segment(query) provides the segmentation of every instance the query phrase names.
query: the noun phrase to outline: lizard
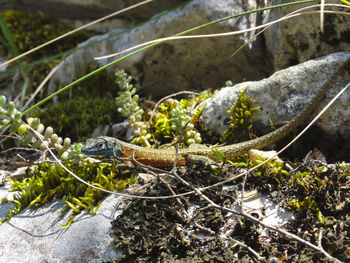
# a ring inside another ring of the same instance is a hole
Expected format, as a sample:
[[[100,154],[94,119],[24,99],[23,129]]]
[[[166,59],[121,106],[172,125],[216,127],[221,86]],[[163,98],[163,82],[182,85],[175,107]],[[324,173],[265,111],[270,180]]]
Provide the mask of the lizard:
[[[208,158],[214,161],[218,161],[213,149],[217,150],[229,158],[237,156],[245,153],[252,149],[260,149],[282,138],[299,126],[307,119],[314,109],[324,96],[342,70],[349,65],[350,57],[342,63],[321,87],[317,93],[304,108],[290,121],[281,127],[269,133],[257,138],[247,141],[230,145],[207,147],[203,145],[199,147],[191,147],[183,149],[179,149],[177,155],[175,149],[158,149],[146,148],[122,141],[113,137],[103,136],[88,139],[81,150],[83,154],[90,155],[99,155],[107,157],[113,157],[113,156],[131,159],[135,158],[138,162],[156,167],[163,167],[172,166],[177,158],[177,166],[186,165],[191,156]]]

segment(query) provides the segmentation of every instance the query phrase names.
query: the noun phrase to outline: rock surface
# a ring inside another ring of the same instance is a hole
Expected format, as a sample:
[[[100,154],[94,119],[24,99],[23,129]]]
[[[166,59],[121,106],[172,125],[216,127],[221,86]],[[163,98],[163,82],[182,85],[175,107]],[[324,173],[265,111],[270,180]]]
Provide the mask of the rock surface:
[[[191,39],[170,41],[144,51],[117,64],[108,69],[112,72],[119,69],[125,69],[136,78],[144,94],[157,98],[183,90],[194,90],[217,89],[227,80],[231,80],[235,84],[246,80],[253,81],[266,77],[276,70],[300,63],[330,53],[349,49],[350,41],[347,36],[349,32],[347,24],[349,20],[348,16],[326,14],[325,27],[325,33],[320,33],[319,22],[319,15],[300,16],[275,25],[263,32],[262,36],[249,42],[250,38],[254,35],[254,31],[240,35],[212,38]],[[228,16],[259,8],[254,1],[237,2],[233,1],[195,0],[166,14],[155,18],[140,26],[127,31],[116,30],[108,34],[92,38],[88,42],[90,46],[77,51],[62,62],[59,69],[49,83],[52,90],[56,81],[62,84],[67,84],[82,76],[84,65],[92,62],[97,68],[113,61],[118,57],[95,61],[93,58],[118,52],[147,41],[169,36],[200,25]],[[230,19],[194,32],[193,34],[207,34],[231,32],[250,28],[260,24],[271,22],[295,10],[299,6],[273,10],[247,16]],[[233,53],[243,45],[250,43],[232,57]],[[268,5],[285,3],[284,1],[274,0]]]
[[[337,67],[350,56],[350,53],[339,52],[323,57],[302,63],[277,72],[270,77],[256,82],[244,82],[231,87],[224,88],[206,102],[206,106],[203,112],[202,117],[207,127],[221,134],[227,129],[226,123],[229,117],[227,112],[233,105],[239,95],[239,91],[248,87],[246,94],[255,100],[255,106],[259,106],[260,110],[255,116],[255,120],[268,126],[270,118],[275,125],[283,124],[293,118],[309,101]],[[331,135],[341,136],[345,138],[350,138],[349,112],[350,98],[350,89],[341,96],[321,118],[316,124]],[[338,78],[338,82],[334,83],[326,96],[325,102],[333,98],[338,91],[346,85],[349,80],[349,74],[344,72],[344,74]],[[315,111],[319,112],[326,103],[324,103]]]
[[[102,262],[108,260],[116,259],[118,255],[114,248],[112,239],[109,235],[111,228],[111,222],[114,218],[115,205],[118,200],[118,196],[108,196],[101,204],[101,205],[95,217],[85,212],[78,215],[73,223],[68,229],[61,226],[69,217],[69,213],[63,217],[58,212],[63,208],[63,204],[61,200],[49,203],[36,209],[25,209],[21,212],[0,226],[0,262]],[[0,204],[0,217],[4,217],[8,212],[9,204]],[[0,197],[13,194],[7,192],[7,187],[2,187],[0,191]]]
[[[267,68],[260,58],[247,46],[241,50],[238,54],[231,58],[232,53],[244,44],[251,37],[252,33],[248,33],[244,35],[171,41],[149,49],[129,58],[109,70],[124,69],[137,78],[144,93],[159,98],[169,94],[183,90],[201,90],[220,87],[229,78],[234,84],[246,79],[257,80],[267,75]],[[95,42],[88,47],[80,50],[69,56],[61,63],[60,67],[49,83],[52,88],[56,81],[63,84],[68,84],[82,74],[84,65],[91,62],[98,66],[106,65],[117,58],[112,58],[94,61],[94,57],[116,53],[141,43],[163,37],[171,36],[188,29],[227,16],[240,13],[255,8],[254,1],[248,1],[246,5],[230,1],[194,0],[188,4],[171,12],[153,19],[143,25],[122,33],[117,31],[90,39],[89,43]],[[195,34],[210,34],[246,29],[255,24],[256,15],[254,15],[228,20],[195,32]]]
[[[264,32],[266,51],[274,69],[277,70],[306,61],[310,59],[326,55],[335,52],[349,50],[350,46],[350,40],[349,36],[350,30],[349,23],[350,21],[349,16],[337,14],[325,14],[324,33],[320,32],[320,17],[319,13],[312,14],[308,13],[274,25],[269,29]],[[307,5],[298,5],[281,8],[272,9],[264,19],[264,24],[273,21],[294,11],[303,7],[315,5],[315,3],[311,3]],[[268,5],[274,5],[286,3],[286,1],[280,0],[273,0]],[[325,10],[343,10],[345,9],[326,6]],[[305,12],[319,10],[319,7],[305,10]],[[332,3],[340,4],[339,1],[334,0],[332,1],[327,1],[327,4]]]

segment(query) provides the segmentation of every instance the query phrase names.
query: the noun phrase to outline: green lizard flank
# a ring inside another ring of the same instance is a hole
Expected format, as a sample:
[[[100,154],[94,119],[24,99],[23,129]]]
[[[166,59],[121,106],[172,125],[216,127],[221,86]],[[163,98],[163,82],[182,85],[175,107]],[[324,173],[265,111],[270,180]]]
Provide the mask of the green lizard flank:
[[[344,68],[348,66],[350,59],[349,57],[330,77],[323,85],[318,92],[312,99],[306,107],[288,123],[272,132],[258,138],[252,140],[231,145],[212,147],[207,147],[203,146],[199,147],[192,147],[185,149],[179,149],[178,154],[177,165],[185,165],[187,162],[190,156],[204,156],[216,161],[216,157],[213,151],[214,148],[229,157],[234,157],[238,155],[246,153],[249,149],[260,149],[280,139],[285,136],[306,120],[312,112],[315,107],[321,100],[336,78]],[[138,161],[144,164],[148,164],[157,167],[164,167],[173,165],[176,159],[176,153],[175,149],[154,149],[146,148],[124,142],[112,137],[102,136],[100,137],[88,139],[85,145],[82,149],[82,153],[89,155],[100,155],[108,157],[112,157],[115,156],[125,158],[134,158]]]

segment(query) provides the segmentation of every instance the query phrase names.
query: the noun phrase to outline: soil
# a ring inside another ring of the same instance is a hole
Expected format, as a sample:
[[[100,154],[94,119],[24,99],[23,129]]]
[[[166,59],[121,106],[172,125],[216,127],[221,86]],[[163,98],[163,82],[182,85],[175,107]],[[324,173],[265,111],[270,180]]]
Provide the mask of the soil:
[[[228,213],[209,207],[207,202],[196,194],[176,199],[154,200],[132,199],[121,215],[112,223],[115,248],[125,256],[113,262],[274,262],[331,262],[323,254],[297,241],[289,239],[283,235],[270,231],[268,237],[261,234],[261,226],[245,218],[230,220]],[[349,168],[332,165],[323,166],[316,162],[311,162],[295,164],[296,168],[289,176],[312,171],[307,177],[303,178],[305,184],[294,184],[279,181],[272,177],[268,177],[252,173],[245,180],[245,191],[256,189],[280,206],[291,210],[295,217],[282,226],[283,229],[317,245],[320,233],[322,233],[321,245],[323,249],[335,258],[343,262],[350,262],[350,177]],[[239,173],[242,169],[226,172],[219,176],[214,173],[211,168],[198,165],[192,165],[178,173],[184,179],[197,187],[207,186],[223,180],[234,173]],[[231,208],[239,196],[243,178],[232,182],[238,187],[225,187],[219,186],[204,192],[206,196],[219,205]],[[162,181],[155,179],[139,194],[150,196],[158,196],[171,195],[169,185],[176,194],[186,192],[190,190],[176,179],[167,177],[168,187]],[[259,259],[246,248],[237,244],[234,240],[238,240],[259,254]],[[296,200],[305,206],[298,209],[289,205],[291,200]],[[305,203],[301,203],[306,197],[316,202],[311,202],[309,206]]]

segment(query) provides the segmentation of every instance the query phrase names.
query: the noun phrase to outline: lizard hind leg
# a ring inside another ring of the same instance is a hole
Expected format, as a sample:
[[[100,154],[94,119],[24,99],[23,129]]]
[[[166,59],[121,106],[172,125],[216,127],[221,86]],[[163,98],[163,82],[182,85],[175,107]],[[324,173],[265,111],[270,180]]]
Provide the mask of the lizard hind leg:
[[[208,147],[202,144],[191,144],[188,149],[190,150],[190,152],[187,157],[188,161],[192,163],[201,163],[205,165],[208,165],[217,164],[216,162],[209,157],[208,158],[208,153],[212,152],[210,151],[212,150]]]
[[[189,154],[187,157],[188,161],[191,163],[196,163],[194,164],[200,163],[204,165],[205,166],[217,164],[217,162],[216,162],[208,157],[208,156],[193,154]]]

